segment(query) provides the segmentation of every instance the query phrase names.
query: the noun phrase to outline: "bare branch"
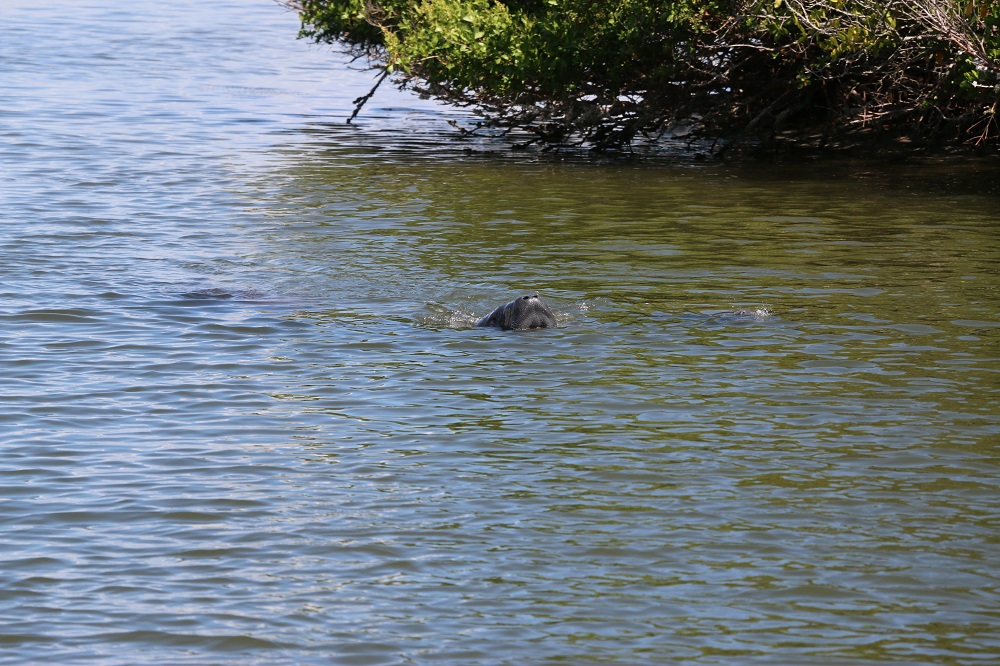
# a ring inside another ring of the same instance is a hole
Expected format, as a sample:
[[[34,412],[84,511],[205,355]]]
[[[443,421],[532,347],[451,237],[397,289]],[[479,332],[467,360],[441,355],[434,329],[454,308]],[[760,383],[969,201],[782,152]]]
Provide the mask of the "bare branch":
[[[365,104],[370,100],[384,80],[389,76],[389,69],[386,65],[383,69],[382,73],[374,85],[368,93],[355,99],[353,103],[355,107],[353,112],[346,122],[348,124],[352,124],[351,123],[359,113]]]

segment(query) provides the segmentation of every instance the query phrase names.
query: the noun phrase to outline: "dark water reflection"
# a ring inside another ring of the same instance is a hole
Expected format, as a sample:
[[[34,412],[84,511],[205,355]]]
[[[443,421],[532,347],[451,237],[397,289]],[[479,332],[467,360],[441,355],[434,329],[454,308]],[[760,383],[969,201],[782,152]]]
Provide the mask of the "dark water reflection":
[[[5,545],[0,558],[0,663],[643,663],[986,664],[1000,651],[997,576],[1000,302],[997,168],[990,163],[873,165],[858,162],[732,165],[509,155],[487,141],[445,143],[444,111],[388,91],[355,128],[335,123],[370,84],[367,75],[329,68],[335,56],[291,40],[295,19],[268,3],[111,7],[95,2],[65,7],[9,3],[0,10],[0,49],[9,104],[0,112],[0,258],[0,503]],[[520,334],[470,328],[476,316],[529,289],[540,291],[561,318],[557,329]],[[730,311],[758,307],[772,315],[736,318]]]

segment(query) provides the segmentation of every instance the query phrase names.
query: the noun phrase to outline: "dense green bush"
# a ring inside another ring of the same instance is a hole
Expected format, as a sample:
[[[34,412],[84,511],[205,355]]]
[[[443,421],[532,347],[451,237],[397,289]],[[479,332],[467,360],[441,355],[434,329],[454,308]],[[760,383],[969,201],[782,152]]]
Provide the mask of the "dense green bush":
[[[597,148],[624,146],[642,135],[655,135],[678,123],[696,126],[702,136],[731,140],[785,137],[797,141],[873,136],[995,145],[1000,130],[996,116],[1000,99],[1000,3],[995,0],[783,0],[651,2],[647,0],[301,0],[292,4],[300,13],[305,37],[338,44],[395,74],[396,80],[450,102],[475,106],[485,118],[483,125],[527,131],[535,140],[553,144],[580,143]]]

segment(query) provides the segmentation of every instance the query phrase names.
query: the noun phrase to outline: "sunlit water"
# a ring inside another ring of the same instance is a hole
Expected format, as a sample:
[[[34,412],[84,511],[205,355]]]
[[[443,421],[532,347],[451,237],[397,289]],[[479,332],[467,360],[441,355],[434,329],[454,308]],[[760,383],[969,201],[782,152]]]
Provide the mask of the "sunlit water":
[[[705,165],[512,155],[490,142],[458,143],[445,118],[462,116],[404,94],[382,89],[355,127],[342,122],[373,79],[328,50],[296,41],[297,18],[271,2],[23,2],[0,5],[0,663],[127,664],[683,663],[688,664],[993,664],[1000,653],[998,445],[1000,441],[1000,170],[990,163]],[[559,328],[518,334],[473,328],[475,318],[520,294],[537,291],[553,306]]]

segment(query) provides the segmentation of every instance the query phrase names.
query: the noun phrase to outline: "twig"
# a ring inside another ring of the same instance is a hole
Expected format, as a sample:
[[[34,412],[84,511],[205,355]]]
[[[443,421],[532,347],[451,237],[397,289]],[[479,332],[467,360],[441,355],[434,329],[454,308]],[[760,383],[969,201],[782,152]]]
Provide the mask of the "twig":
[[[388,67],[384,67],[382,73],[368,94],[358,97],[352,102],[355,106],[353,113],[345,123],[350,124],[359,113],[363,107],[375,93],[378,88],[388,75],[389,71]]]

